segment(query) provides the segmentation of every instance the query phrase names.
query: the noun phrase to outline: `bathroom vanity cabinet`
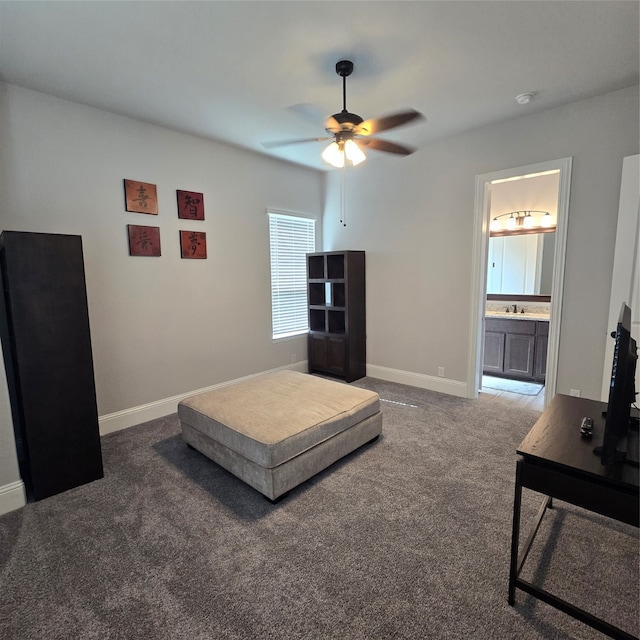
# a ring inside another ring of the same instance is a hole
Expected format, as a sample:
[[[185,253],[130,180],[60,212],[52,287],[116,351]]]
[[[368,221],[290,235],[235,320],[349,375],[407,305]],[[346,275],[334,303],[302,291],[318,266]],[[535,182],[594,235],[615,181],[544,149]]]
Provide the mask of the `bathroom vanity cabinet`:
[[[544,382],[546,371],[547,345],[548,339],[548,321],[520,319],[492,318],[488,316],[485,320],[485,338],[483,372],[490,375],[494,375],[517,379]]]

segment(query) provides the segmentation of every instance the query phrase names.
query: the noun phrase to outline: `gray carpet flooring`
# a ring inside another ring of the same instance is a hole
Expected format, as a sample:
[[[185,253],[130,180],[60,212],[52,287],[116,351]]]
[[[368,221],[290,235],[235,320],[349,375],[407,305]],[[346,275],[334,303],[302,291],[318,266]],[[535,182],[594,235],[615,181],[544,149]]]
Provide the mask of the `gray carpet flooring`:
[[[125,639],[209,640],[288,639],[597,639],[603,636],[579,622],[518,591],[515,608],[507,605],[507,584],[516,448],[539,414],[528,409],[508,408],[486,397],[471,401],[368,378],[354,384],[378,391],[382,397],[383,437],[333,465],[274,505],[182,442],[176,415],[146,423],[102,438],[105,478],[0,517],[0,637],[4,640]],[[522,575],[638,635],[638,530],[558,502],[545,518]],[[525,522],[534,517],[541,497],[525,490],[523,508]]]

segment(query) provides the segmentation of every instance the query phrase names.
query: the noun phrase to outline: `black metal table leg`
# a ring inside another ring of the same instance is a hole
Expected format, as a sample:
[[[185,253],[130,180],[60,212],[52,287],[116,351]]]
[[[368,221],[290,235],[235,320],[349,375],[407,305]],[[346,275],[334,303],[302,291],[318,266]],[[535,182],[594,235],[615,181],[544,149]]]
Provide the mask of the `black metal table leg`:
[[[521,495],[522,497],[521,470],[522,462],[518,460],[516,466],[515,489],[514,500],[513,517],[510,566],[509,576],[508,599],[509,605],[513,606],[515,602],[515,595],[517,572],[520,522],[521,512]]]

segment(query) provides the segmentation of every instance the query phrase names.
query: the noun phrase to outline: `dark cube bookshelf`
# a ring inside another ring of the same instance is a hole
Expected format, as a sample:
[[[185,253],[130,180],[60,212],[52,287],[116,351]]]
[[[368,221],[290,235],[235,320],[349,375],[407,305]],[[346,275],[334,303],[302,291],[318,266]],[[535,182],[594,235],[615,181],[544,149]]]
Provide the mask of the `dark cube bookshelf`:
[[[366,373],[366,324],[365,301],[365,253],[361,251],[337,251],[307,254],[307,278],[309,310],[308,360],[310,373],[319,372],[343,378],[348,382],[364,377]]]

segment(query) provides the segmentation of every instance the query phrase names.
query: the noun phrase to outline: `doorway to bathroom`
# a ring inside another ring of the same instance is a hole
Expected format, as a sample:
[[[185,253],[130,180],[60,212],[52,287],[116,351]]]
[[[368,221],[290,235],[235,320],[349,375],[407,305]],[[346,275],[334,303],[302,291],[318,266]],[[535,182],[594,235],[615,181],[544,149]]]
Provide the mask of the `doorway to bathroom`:
[[[480,392],[516,401],[541,410],[555,393],[560,320],[564,273],[571,159],[567,158],[477,176],[474,242],[474,277],[469,362],[470,397],[476,397]]]

